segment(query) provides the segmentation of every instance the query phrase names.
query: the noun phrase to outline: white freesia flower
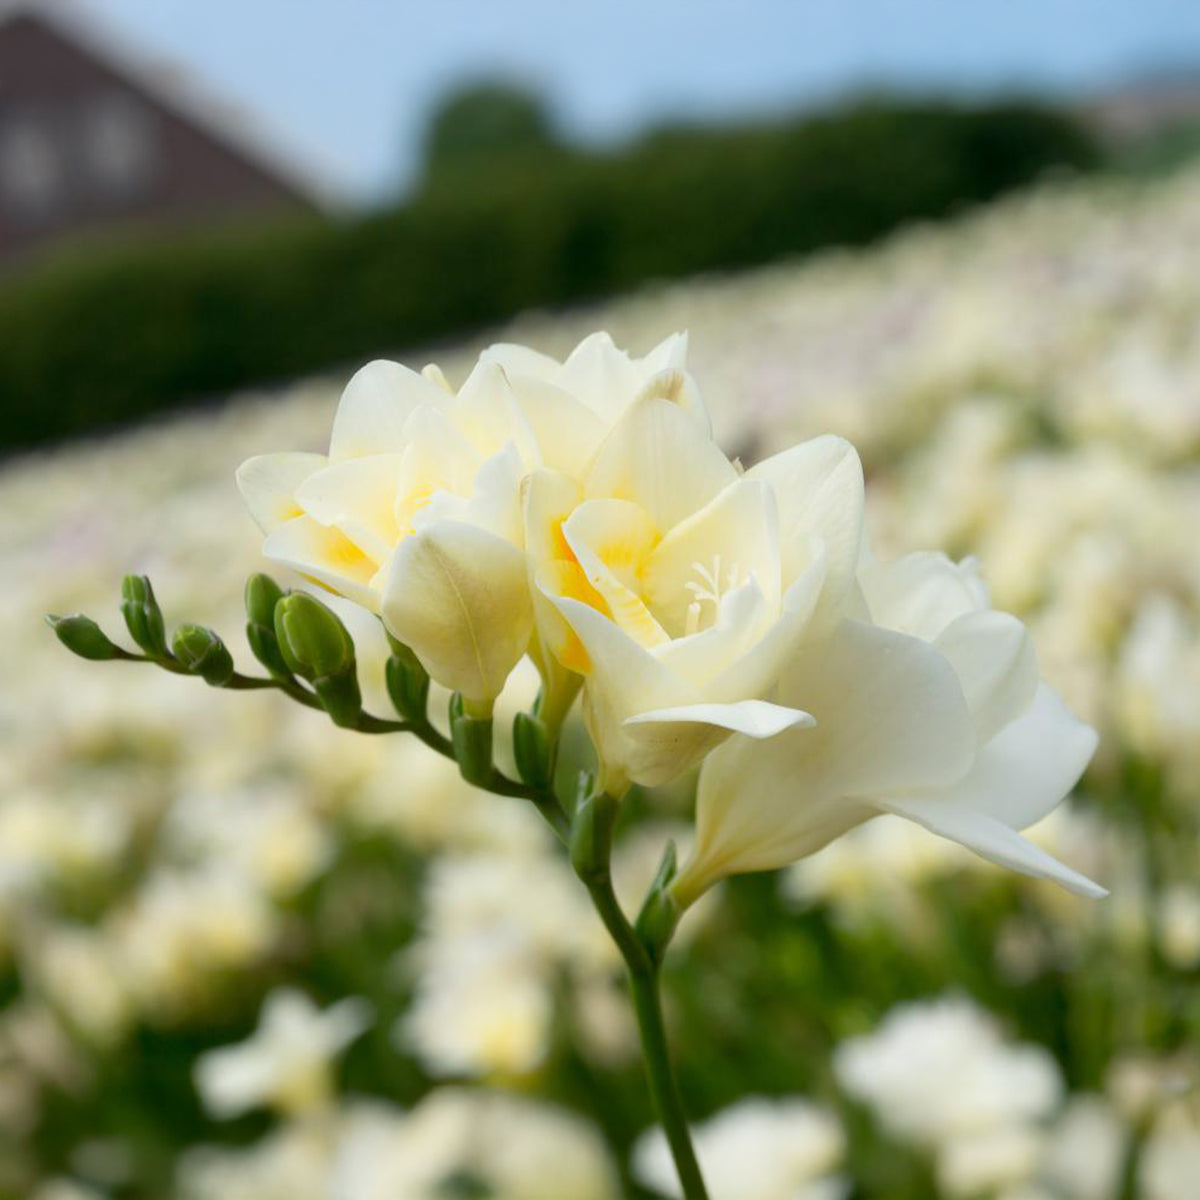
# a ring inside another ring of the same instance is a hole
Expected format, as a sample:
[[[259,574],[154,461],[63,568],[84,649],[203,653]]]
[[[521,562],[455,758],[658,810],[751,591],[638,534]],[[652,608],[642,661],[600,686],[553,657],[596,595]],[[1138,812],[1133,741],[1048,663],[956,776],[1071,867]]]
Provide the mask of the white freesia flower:
[[[613,1200],[618,1190],[613,1170],[598,1132],[577,1117],[552,1106],[505,1093],[445,1087],[428,1095],[407,1115],[380,1110],[351,1127],[337,1153],[331,1189],[332,1200],[437,1200],[452,1182],[476,1187],[497,1200]]]
[[[681,371],[686,338],[670,338],[639,363],[631,360],[604,335],[591,336],[561,365],[521,346],[499,345],[484,353],[457,394],[435,365],[418,374],[396,363],[376,361],[362,368],[345,388],[335,419],[327,456],[296,452],[250,458],[238,472],[238,482],[252,514],[266,535],[265,554],[382,616],[391,633],[412,647],[435,679],[483,708],[501,691],[508,674],[530,645],[532,611],[522,550],[519,486],[527,472],[541,468],[578,476],[607,428],[639,391],[664,375],[700,413],[698,396]]]
[[[1002,1040],[992,1018],[969,1001],[951,998],[899,1006],[889,1014],[874,1033],[850,1039],[838,1046],[833,1063],[840,1084],[851,1096],[870,1105],[888,1131],[901,1140],[936,1149],[952,1145],[964,1138],[983,1138],[1032,1127],[1052,1114],[1061,1099],[1062,1084],[1057,1064],[1047,1050],[1033,1044],[1009,1045]]]
[[[818,438],[768,460],[743,476],[710,439],[704,427],[669,392],[645,394],[629,407],[598,449],[582,481],[545,469],[527,479],[525,501],[526,541],[541,641],[565,666],[585,676],[585,713],[602,764],[603,784],[616,794],[629,782],[663,784],[690,768],[733,731],[759,738],[813,722],[804,710],[768,701],[782,668],[811,624],[831,619],[852,585],[862,528],[863,480],[856,453],[841,438]]]
[[[1084,895],[1104,895],[1103,890],[1055,860],[1017,832],[1042,818],[1066,797],[1094,752],[1096,733],[1071,715],[1054,692],[1040,682],[1031,641],[1019,620],[988,608],[986,593],[971,563],[956,565],[942,555],[914,554],[889,564],[867,563],[858,574],[864,602],[860,620],[845,619],[825,638],[809,639],[789,661],[779,684],[778,701],[813,713],[817,728],[791,729],[763,743],[734,738],[707,758],[699,781],[696,850],[673,886],[684,906],[719,878],[732,873],[776,868],[815,852],[834,838],[879,813],[892,812],[1012,869],[1055,880]]]
[[[695,1150],[713,1200],[836,1200],[846,1192],[845,1183],[832,1175],[845,1150],[845,1137],[835,1117],[803,1099],[753,1097],[740,1101],[694,1129]],[[677,1174],[662,1130],[655,1127],[640,1138],[634,1150],[634,1171],[640,1181],[669,1197],[681,1195]]]
[[[321,1012],[305,994],[292,989],[280,989],[267,996],[257,1031],[243,1043],[207,1052],[196,1064],[196,1086],[206,1107],[215,1117],[228,1118],[265,1103],[286,1112],[296,1113],[318,1108],[328,1099],[332,1084],[330,1073],[332,1060],[370,1025],[370,1008],[359,998],[345,998]]]

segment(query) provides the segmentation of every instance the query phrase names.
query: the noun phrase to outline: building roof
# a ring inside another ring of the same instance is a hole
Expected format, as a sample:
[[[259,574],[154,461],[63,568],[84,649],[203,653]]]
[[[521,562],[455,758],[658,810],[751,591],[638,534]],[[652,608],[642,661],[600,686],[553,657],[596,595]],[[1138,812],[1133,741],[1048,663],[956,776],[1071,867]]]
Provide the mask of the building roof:
[[[350,199],[329,173],[302,159],[284,144],[286,140],[269,130],[263,119],[239,106],[234,107],[211,92],[186,69],[172,62],[154,61],[132,46],[127,37],[78,0],[0,0],[0,36],[6,25],[22,19],[36,22],[91,56],[167,110],[246,159],[317,208],[330,211],[349,207]]]

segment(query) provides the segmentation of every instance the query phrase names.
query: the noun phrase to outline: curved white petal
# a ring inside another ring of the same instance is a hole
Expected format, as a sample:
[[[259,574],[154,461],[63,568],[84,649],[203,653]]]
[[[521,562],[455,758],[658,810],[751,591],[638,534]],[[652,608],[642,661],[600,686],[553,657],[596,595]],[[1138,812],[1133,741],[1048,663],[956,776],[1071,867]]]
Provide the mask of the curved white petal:
[[[377,564],[337,529],[327,527],[305,515],[286,522],[271,533],[264,541],[263,552],[266,557],[289,567],[335,592],[373,611],[378,610],[378,597],[372,586],[378,570]]]
[[[330,445],[330,459],[335,462],[364,455],[401,452],[406,445],[405,424],[413,410],[423,404],[440,405],[446,398],[442,390],[419,374],[397,363],[377,359],[365,365],[351,379],[344,390],[334,419]]]
[[[476,365],[455,398],[447,405],[447,411],[458,428],[482,456],[493,456],[508,444],[515,446],[527,468],[533,469],[540,464],[534,433],[520,406],[506,373],[498,363],[480,360]]]
[[[756,739],[770,738],[792,727],[811,728],[817,724],[811,714],[765,701],[753,699],[724,704],[704,703],[677,706],[638,714],[626,720],[626,726],[652,723],[663,724],[682,724],[695,723],[711,725]]]
[[[806,442],[767,459],[747,472],[746,479],[763,481],[773,487],[779,503],[779,521],[785,586],[795,580],[809,562],[812,538],[819,538],[827,558],[826,598],[821,603],[833,616],[851,585],[857,570],[863,536],[864,487],[862,466],[855,448],[842,438],[826,435]]]
[[[621,498],[635,501],[645,509],[660,531],[665,532],[701,508],[738,477],[734,467],[693,418],[677,406],[663,399],[647,399],[633,403],[598,448],[585,485],[589,497]]]
[[[605,426],[599,416],[567,392],[541,379],[514,375],[510,379],[519,406],[532,431],[537,446],[540,462],[544,467],[564,472],[573,478],[582,479],[589,463],[605,432]]]
[[[1105,889],[1052,857],[1006,824],[992,816],[955,801],[913,800],[890,800],[883,806],[886,810],[914,821],[933,833],[963,845],[992,862],[1028,875],[1054,880],[1074,893],[1091,898],[1101,898],[1108,894]]]
[[[1009,614],[988,609],[963,615],[950,623],[937,637],[935,645],[950,661],[958,676],[971,711],[980,743],[984,743],[1028,709],[1038,689],[1038,668],[1032,640],[1022,622]]]
[[[303,511],[295,499],[295,492],[309,476],[325,467],[328,461],[323,455],[295,452],[285,452],[255,456],[243,462],[236,472],[236,482],[252,518],[264,533],[269,534],[284,523],[301,515]]]
[[[524,556],[510,543],[485,530],[461,522],[446,520],[429,525],[402,541],[387,576],[381,611],[385,623],[394,636],[411,647],[435,681],[473,701],[488,702],[500,693],[511,670],[523,656],[531,639],[533,619]]]
[[[962,778],[974,758],[974,733],[962,691],[949,663],[933,648],[915,638],[844,620],[831,635],[803,649],[785,673],[777,697],[781,704],[813,714],[815,728],[793,728],[760,743],[736,736],[708,757],[701,772],[698,794],[696,848],[679,884],[685,894],[701,890],[725,873],[778,867],[816,849],[871,814],[875,796],[898,789],[937,786]]]
[[[379,565],[390,555],[400,537],[395,512],[401,457],[398,453],[366,456],[331,465],[309,476],[297,489],[296,500],[305,512],[323,524],[337,527]]]
[[[872,618],[877,623],[931,642],[952,622],[963,615],[986,608],[988,602],[987,592],[978,572],[978,564],[971,558],[957,564],[941,552],[916,552],[891,562],[875,561],[861,566],[858,579]]]

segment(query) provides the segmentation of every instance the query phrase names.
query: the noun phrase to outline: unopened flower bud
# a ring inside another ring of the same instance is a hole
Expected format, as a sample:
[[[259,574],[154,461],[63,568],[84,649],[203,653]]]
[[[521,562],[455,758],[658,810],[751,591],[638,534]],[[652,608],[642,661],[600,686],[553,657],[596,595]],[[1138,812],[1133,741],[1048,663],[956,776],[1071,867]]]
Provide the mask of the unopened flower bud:
[[[653,883],[648,892],[635,924],[636,931],[654,962],[661,962],[681,917],[682,911],[669,886],[676,874],[676,851],[674,842],[668,842]]]
[[[430,677],[412,650],[389,635],[392,654],[385,667],[386,684],[392,702],[398,713],[410,721],[418,722],[426,720]]]
[[[256,658],[276,677],[288,677],[291,673],[281,652],[274,628],[274,615],[277,604],[283,597],[283,591],[271,577],[264,574],[255,574],[248,579],[245,591],[245,604],[248,618],[246,627],[247,639]]]
[[[608,875],[614,825],[618,806],[617,801],[608,793],[600,792],[587,795],[577,803],[570,831],[569,850],[572,865],[578,876],[587,884],[605,879]]]
[[[456,692],[451,698],[450,705],[451,738],[455,756],[464,780],[479,787],[487,787],[493,771],[493,723],[490,717],[480,718],[465,713],[463,697]]]
[[[192,673],[200,676],[212,686],[220,687],[227,683],[234,673],[234,664],[229,651],[221,639],[211,630],[195,624],[183,624],[175,631],[172,641],[172,652],[179,663]]]
[[[310,681],[355,673],[355,647],[352,639],[340,620],[330,609],[308,594],[297,592],[284,596],[276,605],[274,611],[274,632],[285,663],[292,672]]]
[[[81,614],[64,617],[49,615],[45,619],[62,644],[75,654],[85,659],[96,661],[110,660],[121,656],[121,650],[103,632],[94,620]]]
[[[130,634],[138,646],[152,658],[162,659],[168,657],[164,620],[149,579],[145,576],[127,575],[122,582],[122,598],[121,609]]]
[[[520,712],[513,721],[513,749],[518,772],[522,780],[531,786],[541,789],[549,788],[552,784],[554,775],[554,746],[547,725],[535,715]]]

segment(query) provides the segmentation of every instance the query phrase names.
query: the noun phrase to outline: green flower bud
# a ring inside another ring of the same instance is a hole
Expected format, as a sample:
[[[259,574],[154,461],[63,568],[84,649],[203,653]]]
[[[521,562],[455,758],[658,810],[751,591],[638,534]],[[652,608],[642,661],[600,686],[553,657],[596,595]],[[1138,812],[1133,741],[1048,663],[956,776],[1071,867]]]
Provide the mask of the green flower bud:
[[[63,617],[48,614],[45,619],[63,645],[79,657],[94,661],[103,661],[121,657],[123,652],[103,632],[95,621],[82,614]]]
[[[355,650],[353,641],[341,621],[330,609],[308,594],[296,592],[285,595],[276,605],[274,611],[274,632],[283,658],[289,670],[308,681],[355,673]]]
[[[274,615],[277,604],[283,598],[284,592],[272,578],[264,574],[255,574],[248,579],[245,591],[245,604],[248,618],[246,628],[247,639],[254,655],[274,677],[286,678],[291,675],[276,638],[274,626]]]
[[[412,650],[388,635],[393,652],[385,667],[386,684],[392,702],[398,713],[407,720],[418,722],[426,720],[430,681],[429,676]]]
[[[649,890],[635,924],[635,930],[655,963],[661,963],[681,916],[681,909],[669,886],[676,874],[676,850],[673,840],[667,844],[655,879]]]
[[[571,863],[578,876],[586,883],[598,882],[606,878],[609,870],[613,832],[618,806],[617,801],[607,793],[601,792],[587,795],[577,803],[571,826],[569,848]]]
[[[555,749],[545,722],[530,713],[519,713],[514,720],[513,731],[513,749],[518,772],[523,781],[535,788],[546,789],[553,784]]]
[[[188,671],[201,677],[211,686],[220,687],[227,683],[234,673],[234,664],[229,651],[221,639],[211,630],[195,624],[185,624],[177,627],[172,640],[172,650],[175,657]]]
[[[121,609],[130,634],[138,646],[151,658],[164,659],[168,654],[163,616],[149,579],[145,576],[127,575],[122,582],[122,598]]]
[[[352,671],[344,674],[318,677],[313,681],[313,686],[327,713],[338,727],[355,728],[358,724],[362,709],[362,700],[356,673]]]
[[[493,773],[493,723],[491,718],[476,718],[465,713],[463,698],[458,692],[451,696],[450,711],[451,741],[461,774],[466,781],[479,787],[487,787]]]
[[[245,589],[245,604],[248,620],[252,623],[273,629],[275,608],[284,595],[283,591],[273,578],[263,573],[257,573],[248,578]]]

